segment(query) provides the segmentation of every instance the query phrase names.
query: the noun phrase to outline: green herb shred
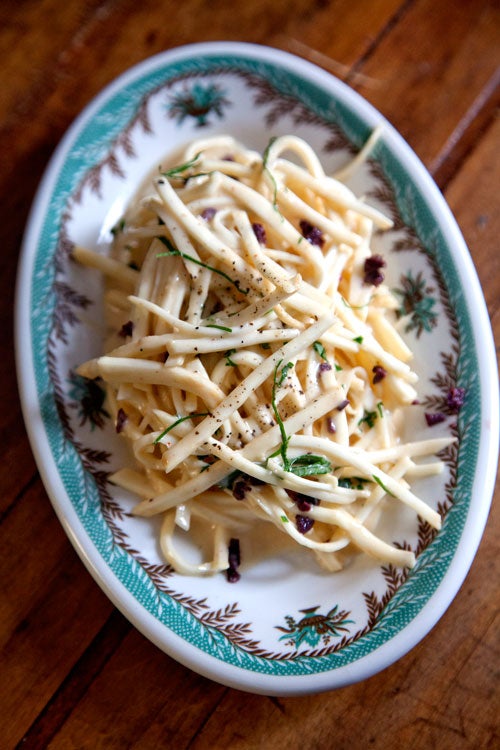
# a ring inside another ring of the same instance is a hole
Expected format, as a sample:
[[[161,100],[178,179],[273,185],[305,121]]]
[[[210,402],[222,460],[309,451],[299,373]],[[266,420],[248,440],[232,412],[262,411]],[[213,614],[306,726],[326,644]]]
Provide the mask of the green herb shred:
[[[160,170],[160,174],[165,177],[177,177],[181,175],[185,172],[189,170],[199,159],[201,155],[201,152],[199,152],[189,161],[165,171]]]
[[[312,454],[304,454],[291,459],[289,459],[289,471],[300,477],[319,475],[329,473],[332,469],[330,461],[324,457]]]
[[[394,496],[392,492],[387,488],[379,477],[375,475],[372,475],[373,479],[385,492],[391,496]]]
[[[157,436],[153,442],[155,444],[161,441],[161,439],[179,424],[189,419],[196,417],[204,417],[209,416],[209,412],[203,412],[199,413],[193,413],[189,415],[185,415],[180,417],[171,425],[164,430],[163,430],[161,434]]]
[[[358,426],[364,423],[371,429],[374,425],[378,415],[376,411],[370,411],[364,410],[364,414],[362,418],[358,422]]]
[[[232,332],[232,328],[216,324],[206,324],[206,327],[220,330],[231,333]],[[233,350],[233,354],[235,350]]]
[[[235,362],[231,360],[231,355],[233,355],[238,350],[234,349],[229,349],[231,350],[226,351],[224,355],[226,359],[226,366],[236,367],[237,366]]]
[[[288,471],[289,462],[287,456],[287,449],[289,438],[286,434],[285,428],[277,407],[276,400],[276,394],[277,388],[281,385],[285,378],[288,371],[293,365],[289,363],[282,368],[279,380],[278,377],[278,371],[283,360],[280,360],[276,365],[273,378],[272,395],[271,404],[281,435],[281,445],[279,451],[272,456],[281,454],[283,465],[286,471]]]
[[[269,169],[267,165],[269,154],[270,149],[273,144],[276,140],[276,135],[270,139],[266,148],[263,154],[263,169],[269,176],[272,182],[273,186],[273,207],[278,213],[279,211],[277,203],[277,184],[275,179],[272,173]]]
[[[320,341],[317,341],[313,342],[313,347],[315,351],[324,361],[328,361],[326,354],[326,351],[324,346]]]
[[[167,237],[159,236],[157,239],[161,242],[168,248],[167,252],[158,253],[156,256],[158,258],[172,256],[181,257],[209,270],[221,276],[234,286],[241,293],[245,295],[249,293],[249,289],[243,289],[239,286],[239,282],[231,278],[228,274],[193,257],[177,249]]]

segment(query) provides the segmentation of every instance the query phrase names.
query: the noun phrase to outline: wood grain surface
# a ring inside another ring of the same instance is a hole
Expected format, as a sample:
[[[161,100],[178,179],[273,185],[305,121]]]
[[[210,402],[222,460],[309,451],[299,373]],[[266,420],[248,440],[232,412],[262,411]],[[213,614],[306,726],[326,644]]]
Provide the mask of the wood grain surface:
[[[0,264],[2,343],[0,362],[0,430],[2,441],[0,516],[0,748],[163,748],[201,750],[208,748],[331,749],[492,749],[500,747],[499,628],[500,511],[495,500],[478,554],[456,599],[429,635],[403,659],[371,679],[337,691],[303,698],[281,699],[250,695],[215,684],[179,665],[142,637],[113,607],[81,564],[54,514],[36,468],[24,428],[17,393],[13,348],[13,311],[16,268],[27,215],[39,181],[57,143],[76,115],[102,87],[135,62],[182,43],[210,40],[238,40],[268,44],[306,57],[349,83],[382,112],[409,142],[442,188],[468,244],[484,290],[496,341],[500,341],[500,120],[500,4],[494,0],[274,0],[185,0],[181,2],[154,0],[4,0],[0,5]]]

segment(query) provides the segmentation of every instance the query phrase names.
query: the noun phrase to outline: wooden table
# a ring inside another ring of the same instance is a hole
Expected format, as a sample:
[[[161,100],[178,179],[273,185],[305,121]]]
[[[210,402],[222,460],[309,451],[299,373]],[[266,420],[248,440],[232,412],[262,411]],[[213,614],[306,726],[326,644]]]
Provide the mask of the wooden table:
[[[500,513],[495,503],[475,562],[455,601],[426,639],[392,667],[362,683],[334,692],[303,698],[277,699],[240,693],[197,676],[156,649],[117,612],[86,571],[56,520],[31,454],[17,398],[12,336],[13,290],[21,237],[36,187],[55,146],[77,113],[98,91],[124,69],[154,53],[188,42],[221,39],[266,43],[307,57],[351,84],[393,122],[421,158],[442,189],[464,233],[482,283],[496,337],[500,341],[500,121],[498,117],[500,69],[500,8],[496,0],[287,0],[223,0],[162,3],[157,0],[4,0],[0,6],[0,163],[2,352],[0,359],[0,424],[2,442],[0,513],[0,636],[0,748],[232,748],[362,749],[367,748],[500,748],[498,664],[499,645],[498,592]]]

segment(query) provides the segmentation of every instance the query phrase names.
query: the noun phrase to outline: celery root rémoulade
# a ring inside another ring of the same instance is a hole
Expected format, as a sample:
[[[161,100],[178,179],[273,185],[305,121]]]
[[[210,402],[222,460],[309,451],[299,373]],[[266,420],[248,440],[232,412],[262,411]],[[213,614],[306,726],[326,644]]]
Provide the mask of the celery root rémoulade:
[[[444,465],[433,456],[450,442],[446,437],[406,443],[401,439],[404,408],[415,402],[417,377],[411,368],[412,352],[396,330],[396,300],[384,282],[385,259],[371,251],[372,231],[390,229],[391,220],[356,196],[339,179],[326,175],[314,149],[295,135],[272,139],[263,155],[246,148],[227,135],[190,142],[171,167],[161,168],[138,193],[115,228],[109,256],[77,246],[73,255],[80,263],[100,269],[105,277],[105,304],[110,334],[103,355],[79,366],[79,375],[105,381],[108,403],[118,430],[131,444],[136,462],[114,473],[112,480],[140,497],[133,513],[142,516],[163,514],[160,545],[166,560],[180,573],[201,575],[227,570],[229,580],[237,580],[240,550],[251,527],[268,521],[314,555],[320,565],[332,572],[341,568],[347,556],[360,551],[395,565],[412,567],[415,554],[386,542],[376,534],[378,522],[391,504],[403,503],[434,528],[440,528],[440,515],[412,491],[412,479],[441,472]],[[211,539],[209,559],[193,560],[178,549],[178,529],[189,534],[193,524],[202,525],[204,540]]]

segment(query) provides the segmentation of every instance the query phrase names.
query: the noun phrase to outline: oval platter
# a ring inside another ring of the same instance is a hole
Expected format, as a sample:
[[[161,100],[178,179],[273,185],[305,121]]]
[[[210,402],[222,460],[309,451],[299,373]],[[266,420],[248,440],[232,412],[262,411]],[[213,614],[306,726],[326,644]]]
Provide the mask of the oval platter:
[[[144,635],[172,657],[201,674],[232,687],[258,693],[288,695],[319,692],[359,681],[388,666],[408,651],[431,629],[455,596],[473,560],[488,514],[498,456],[498,395],[494,348],[485,304],[469,253],[446,203],[422,164],[389,123],[354,91],[316,66],[276,49],[236,43],[208,43],[174,49],[138,64],[107,87],[74,122],[51,160],[37,194],[26,231],[18,275],[16,337],[19,382],[26,425],[42,478],[60,521],[84,563],[112,601]],[[423,412],[440,412],[446,418],[433,428],[432,436],[451,435],[459,439],[440,456],[446,465],[443,475],[418,482],[418,493],[443,516],[443,529],[436,535],[425,522],[389,511],[381,532],[388,541],[413,548],[418,564],[409,572],[360,556],[338,574],[327,574],[288,546],[278,552],[265,544],[241,563],[241,580],[234,586],[223,577],[191,578],[175,574],[162,560],[157,543],[157,521],[130,516],[134,500],[107,480],[127,457],[108,415],[100,384],[77,377],[74,369],[85,359],[102,352],[102,284],[94,271],[77,267],[70,257],[73,242],[106,252],[113,227],[138,184],[173,149],[199,136],[229,133],[248,146],[263,152],[271,136],[294,132],[312,143],[329,173],[348,163],[380,124],[384,130],[370,157],[355,174],[351,187],[394,219],[393,229],[374,239],[374,250],[388,258],[388,279],[400,303],[401,330],[414,351],[420,402],[408,424],[409,434],[426,434]],[[459,409],[450,396],[459,387],[466,399]]]

